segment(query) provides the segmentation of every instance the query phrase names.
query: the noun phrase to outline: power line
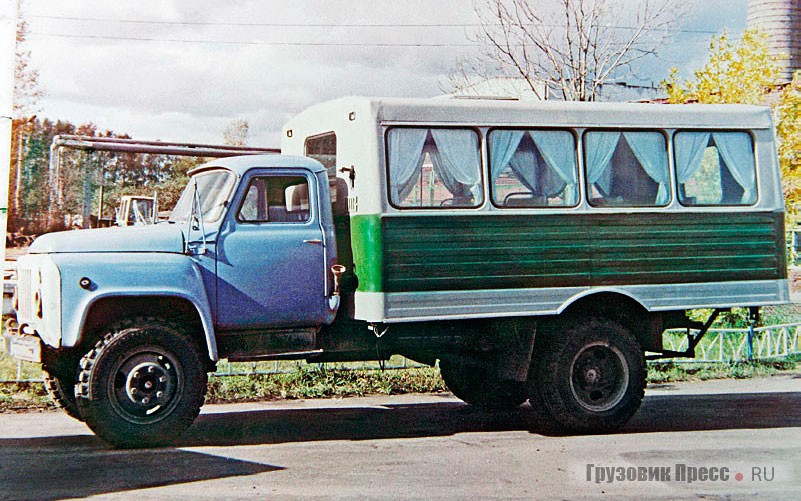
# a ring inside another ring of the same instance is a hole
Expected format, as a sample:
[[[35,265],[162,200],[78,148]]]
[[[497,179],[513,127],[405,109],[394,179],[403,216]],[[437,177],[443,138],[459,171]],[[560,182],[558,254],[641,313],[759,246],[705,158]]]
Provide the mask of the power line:
[[[214,22],[192,21],[158,21],[80,17],[60,16],[31,15],[26,17],[32,18],[62,20],[115,23],[134,24],[169,25],[204,26],[252,27],[315,27],[334,28],[338,27],[351,28],[402,28],[411,27],[415,28],[424,27],[478,27],[480,24],[450,23],[423,23],[419,24],[399,23],[386,24],[366,23],[345,23],[341,24],[327,23],[266,23],[244,22]]]
[[[426,43],[412,42],[408,43],[354,42],[277,42],[212,40],[190,39],[158,38],[111,36],[66,34],[62,33],[32,32],[28,35],[76,39],[93,39],[127,41],[160,42],[209,44],[232,45],[277,46],[320,47],[419,47],[477,47],[477,43],[453,43],[449,42],[439,43]]]
[[[76,39],[151,42],[180,43],[191,44],[259,46],[310,47],[347,47],[400,48],[457,48],[480,47],[481,43],[430,42],[298,42],[237,41],[227,40],[214,40],[142,37],[128,36],[88,35],[42,32],[31,31],[27,34],[30,35],[59,38]],[[516,47],[522,47],[522,44],[515,44]]]
[[[246,22],[216,22],[194,21],[172,21],[121,19],[62,16],[30,15],[29,18],[91,22],[157,25],[204,26],[237,27],[282,27],[301,28],[305,27],[314,28],[443,28],[449,27],[468,28],[482,27],[481,23],[341,23],[268,23]],[[717,31],[711,30],[668,28],[654,28],[650,31],[656,31],[678,33],[716,35]],[[641,28],[635,26],[615,25],[599,25],[600,28],[627,30],[637,30]],[[552,24],[543,24],[543,26],[559,28],[564,25]]]

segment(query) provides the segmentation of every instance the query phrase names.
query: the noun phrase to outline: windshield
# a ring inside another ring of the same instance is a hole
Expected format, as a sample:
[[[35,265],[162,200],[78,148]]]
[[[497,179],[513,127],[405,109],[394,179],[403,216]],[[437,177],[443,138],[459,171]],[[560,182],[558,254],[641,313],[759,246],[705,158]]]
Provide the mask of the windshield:
[[[196,184],[204,223],[212,223],[216,221],[222,216],[224,208],[235,182],[236,176],[231,171],[219,169],[221,170],[206,171],[193,176],[190,180],[172,212],[169,222],[185,222],[191,215]]]

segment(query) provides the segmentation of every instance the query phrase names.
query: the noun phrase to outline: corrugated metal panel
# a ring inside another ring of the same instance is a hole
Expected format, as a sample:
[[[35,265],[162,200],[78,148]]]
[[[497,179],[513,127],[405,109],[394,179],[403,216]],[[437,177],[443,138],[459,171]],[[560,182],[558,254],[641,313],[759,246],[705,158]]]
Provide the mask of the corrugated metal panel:
[[[382,219],[385,292],[498,289],[590,285],[686,283],[781,278],[785,276],[783,254],[783,214],[765,213],[727,214],[665,213],[658,214],[503,216],[437,216],[391,217]]]

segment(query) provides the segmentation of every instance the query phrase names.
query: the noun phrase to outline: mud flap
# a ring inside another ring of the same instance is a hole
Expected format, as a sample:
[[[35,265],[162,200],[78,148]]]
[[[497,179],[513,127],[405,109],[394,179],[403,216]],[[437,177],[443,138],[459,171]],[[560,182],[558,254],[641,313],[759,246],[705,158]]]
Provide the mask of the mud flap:
[[[496,336],[499,341],[497,372],[497,380],[506,381],[527,382],[536,334],[536,320],[503,320],[495,323]]]

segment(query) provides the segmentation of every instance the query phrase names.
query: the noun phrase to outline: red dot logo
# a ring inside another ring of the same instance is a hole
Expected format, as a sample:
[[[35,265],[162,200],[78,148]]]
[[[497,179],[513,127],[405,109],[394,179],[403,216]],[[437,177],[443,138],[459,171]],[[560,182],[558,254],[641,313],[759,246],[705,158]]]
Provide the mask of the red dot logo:
[[[737,474],[736,472],[735,479],[738,481],[742,481],[744,477],[743,474],[738,472]]]

